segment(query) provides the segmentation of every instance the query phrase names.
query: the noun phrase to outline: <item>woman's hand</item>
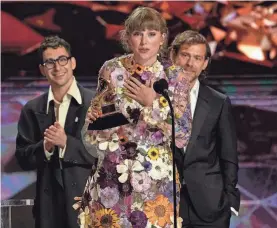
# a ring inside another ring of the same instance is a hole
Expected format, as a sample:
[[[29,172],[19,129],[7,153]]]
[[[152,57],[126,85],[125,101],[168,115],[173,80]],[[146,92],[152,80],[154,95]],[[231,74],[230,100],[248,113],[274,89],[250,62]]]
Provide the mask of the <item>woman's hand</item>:
[[[124,93],[124,94],[140,103],[141,105],[146,106],[151,106],[153,102],[156,97],[156,93],[153,88],[153,80],[152,80],[145,85],[140,82],[140,81],[133,77],[128,78],[130,79],[125,80],[124,86],[126,90]]]
[[[86,119],[85,121],[91,123],[94,121],[96,121],[101,115],[101,114],[98,110],[91,108],[90,108],[87,114]]]

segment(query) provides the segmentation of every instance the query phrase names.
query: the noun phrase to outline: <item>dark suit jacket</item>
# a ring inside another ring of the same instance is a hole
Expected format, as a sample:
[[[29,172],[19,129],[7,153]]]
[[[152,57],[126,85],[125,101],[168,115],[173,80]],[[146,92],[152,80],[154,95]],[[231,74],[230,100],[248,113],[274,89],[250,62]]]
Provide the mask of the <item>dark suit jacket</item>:
[[[57,210],[52,202],[58,200],[56,195],[57,185],[54,184],[55,178],[62,178],[63,182],[61,187],[65,198],[69,228],[77,228],[77,213],[71,206],[76,202],[73,197],[82,195],[86,181],[96,160],[88,154],[83,145],[81,139],[81,131],[90,102],[93,95],[91,91],[78,85],[82,98],[82,105],[79,105],[77,101],[72,97],[70,105],[67,115],[65,125],[65,131],[67,135],[67,139],[66,150],[62,162],[63,168],[63,172],[56,172],[57,168],[53,160],[54,154],[49,162],[45,156],[43,144],[44,130],[54,123],[54,107],[50,105],[48,115],[46,112],[48,92],[28,102],[22,109],[18,125],[18,133],[16,141],[16,150],[15,154],[20,166],[24,170],[37,170],[36,197],[33,211],[35,218],[37,228],[55,228],[55,215],[54,211]],[[77,116],[79,121],[75,122]],[[59,173],[60,176],[55,175]]]
[[[205,85],[200,84],[199,93],[192,125],[192,132],[190,140],[184,154],[183,150],[177,148],[176,154],[177,160],[177,164],[181,178],[185,181],[193,206],[200,217],[205,221],[212,221],[218,218],[223,211],[230,210],[231,207],[238,211],[240,203],[240,194],[236,186],[238,179],[238,167],[237,140],[235,126],[231,110],[231,104],[230,99],[226,96]]]

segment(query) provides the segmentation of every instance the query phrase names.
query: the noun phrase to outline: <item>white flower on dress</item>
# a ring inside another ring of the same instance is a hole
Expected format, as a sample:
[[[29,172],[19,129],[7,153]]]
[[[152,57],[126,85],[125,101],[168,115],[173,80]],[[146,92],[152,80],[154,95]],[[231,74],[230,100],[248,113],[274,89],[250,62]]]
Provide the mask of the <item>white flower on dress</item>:
[[[119,138],[117,134],[115,133],[113,133],[110,140],[107,140],[107,138],[103,138],[99,135],[97,136],[97,140],[99,143],[98,148],[103,151],[104,151],[108,149],[109,149],[110,152],[113,152],[117,150],[118,148],[119,150]]]
[[[143,163],[145,161],[145,157],[140,153],[138,153],[136,159],[137,160],[141,163]],[[138,149],[138,148],[137,147],[137,149]]]
[[[152,183],[150,178],[146,172],[142,172],[138,173],[134,173],[132,174],[131,183],[133,187],[134,191],[139,192],[144,192],[148,190],[151,186],[151,182]]]
[[[134,202],[131,206],[131,210],[133,211],[138,210],[142,211],[143,209],[143,202],[141,201],[138,201]]]
[[[118,178],[118,179],[120,183],[124,183],[128,180],[129,174],[130,173],[136,171],[134,172],[138,172],[144,170],[144,168],[139,161],[135,161],[127,159],[125,159],[124,162],[124,164],[117,165],[116,168],[118,173],[122,175]]]
[[[96,186],[92,188],[89,192],[90,192],[90,196],[95,200],[98,200],[100,192],[100,188],[99,184],[96,184]]]
[[[112,83],[116,88],[121,87],[123,87],[124,81],[127,77],[127,71],[123,68],[115,68],[114,71],[111,72],[111,77]]]
[[[152,164],[152,168],[151,169],[148,173],[151,178],[155,180],[160,180],[164,178],[168,177],[168,170],[169,166],[165,163],[163,161],[161,158],[159,158],[156,160],[151,160],[151,159],[147,157],[146,160],[150,162]]]
[[[173,168],[170,168],[168,171],[168,177],[169,181],[173,181]],[[177,172],[177,171],[176,170],[176,172]]]
[[[142,111],[143,113],[143,119],[145,122],[150,124],[151,125],[157,125],[159,120],[157,119],[159,118],[154,118],[153,116],[154,110],[159,110],[157,109],[153,109],[152,111],[152,108],[145,107]]]

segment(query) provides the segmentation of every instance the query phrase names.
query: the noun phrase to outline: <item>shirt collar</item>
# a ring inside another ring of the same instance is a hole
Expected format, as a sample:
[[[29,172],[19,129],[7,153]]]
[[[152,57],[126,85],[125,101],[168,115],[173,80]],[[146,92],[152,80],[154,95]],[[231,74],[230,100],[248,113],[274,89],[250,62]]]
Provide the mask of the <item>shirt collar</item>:
[[[62,102],[63,102],[70,99],[72,96],[81,106],[82,102],[82,99],[81,94],[76,81],[75,76],[73,80],[73,81],[69,89],[64,97]],[[51,86],[49,87],[48,98],[47,103],[46,114],[48,114],[49,106],[50,101],[55,100],[52,90]]]
[[[199,90],[200,86],[200,83],[198,79],[197,79],[195,83],[190,92],[190,95],[196,98],[198,97]]]

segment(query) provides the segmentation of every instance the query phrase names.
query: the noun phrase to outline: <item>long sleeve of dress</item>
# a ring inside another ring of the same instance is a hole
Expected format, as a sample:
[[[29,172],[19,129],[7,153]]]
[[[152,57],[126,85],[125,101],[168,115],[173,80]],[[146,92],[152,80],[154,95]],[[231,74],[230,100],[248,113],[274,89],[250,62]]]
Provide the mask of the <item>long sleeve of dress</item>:
[[[169,96],[173,106],[175,117],[175,129],[176,137],[175,141],[177,147],[181,148],[187,145],[191,132],[192,122],[189,98],[190,90],[189,82],[184,76],[181,70],[174,66],[168,68],[166,73],[169,86]],[[143,120],[153,127],[161,129],[165,137],[171,138],[172,130],[171,123],[172,119],[170,113],[170,109],[168,103],[164,97],[160,95],[154,100],[153,105],[149,107],[145,107],[142,112]]]
[[[99,72],[98,83],[96,94],[94,98],[92,99],[90,108],[88,109],[88,113],[94,110],[98,110],[101,114],[101,105],[108,100],[115,105],[116,110],[124,115],[131,125],[137,123],[142,107],[139,103],[129,98],[124,95],[124,80],[130,76],[129,72],[122,66],[121,62],[117,59],[113,59],[104,63]],[[98,158],[103,159],[104,155],[101,151],[106,151],[108,148],[110,151],[114,151],[118,149],[118,144],[119,138],[117,132],[120,127],[116,127],[104,130],[88,130],[89,122],[86,122],[82,130],[82,137],[85,147],[89,153]]]
[[[91,102],[91,104],[87,112],[88,113],[89,113],[93,110],[97,110],[100,114],[101,112],[101,106],[100,102],[103,97],[108,89],[112,90],[112,85],[110,79],[110,75],[111,71],[109,65],[110,65],[109,61],[106,61],[99,71],[98,82],[95,96],[94,97]],[[95,149],[95,145],[93,144],[96,144],[98,139],[106,139],[110,136],[108,131],[101,131],[101,132],[97,130],[88,130],[89,123],[86,119],[86,121],[82,129],[82,140],[85,147],[88,152],[89,153],[93,156],[97,158],[99,157],[98,151]]]

